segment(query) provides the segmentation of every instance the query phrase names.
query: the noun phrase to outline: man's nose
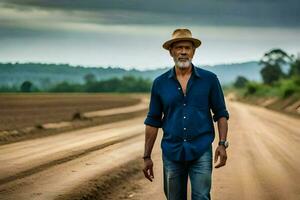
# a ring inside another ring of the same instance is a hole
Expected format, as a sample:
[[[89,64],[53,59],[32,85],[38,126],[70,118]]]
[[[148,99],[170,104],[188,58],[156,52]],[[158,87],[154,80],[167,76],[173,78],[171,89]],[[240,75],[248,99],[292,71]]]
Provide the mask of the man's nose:
[[[182,55],[186,55],[187,54],[186,50],[183,50],[179,53]]]
[[[181,55],[186,55],[187,53],[186,49],[184,48],[182,48],[180,52]]]

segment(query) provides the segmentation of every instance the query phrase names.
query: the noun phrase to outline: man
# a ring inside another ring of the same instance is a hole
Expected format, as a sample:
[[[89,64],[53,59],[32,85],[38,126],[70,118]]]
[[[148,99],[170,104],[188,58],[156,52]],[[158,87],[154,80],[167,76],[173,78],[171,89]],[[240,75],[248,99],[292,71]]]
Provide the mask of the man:
[[[164,192],[168,200],[187,200],[187,181],[189,176],[191,182],[192,200],[210,199],[212,164],[212,145],[215,135],[213,121],[218,123],[219,139],[219,144],[215,151],[215,164],[220,156],[220,162],[214,167],[218,168],[224,166],[227,160],[226,149],[228,147],[227,136],[229,114],[226,107],[221,86],[217,77],[214,73],[194,66],[191,62],[195,52],[195,49],[201,45],[201,41],[192,37],[192,33],[187,29],[177,29],[173,32],[172,39],[164,43],[163,46],[170,54],[173,58],[175,65],[172,69],[161,75],[154,80],[151,92],[151,96],[148,115],[144,122],[146,126],[145,133],[144,170],[143,170],[145,177],[151,181],[154,177],[153,170],[153,163],[151,157],[152,149],[156,139],[159,127],[163,129],[163,137],[161,143],[163,164],[164,184]],[[212,118],[210,109],[214,113]]]

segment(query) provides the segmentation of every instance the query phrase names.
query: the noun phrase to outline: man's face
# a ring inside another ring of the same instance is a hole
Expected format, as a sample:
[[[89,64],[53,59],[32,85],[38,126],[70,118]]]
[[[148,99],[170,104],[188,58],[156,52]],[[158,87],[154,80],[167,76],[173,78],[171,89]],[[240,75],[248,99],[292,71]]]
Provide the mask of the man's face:
[[[170,55],[172,56],[176,66],[180,68],[188,68],[190,65],[195,52],[195,49],[192,42],[188,41],[180,41],[172,44],[172,46],[170,50]]]

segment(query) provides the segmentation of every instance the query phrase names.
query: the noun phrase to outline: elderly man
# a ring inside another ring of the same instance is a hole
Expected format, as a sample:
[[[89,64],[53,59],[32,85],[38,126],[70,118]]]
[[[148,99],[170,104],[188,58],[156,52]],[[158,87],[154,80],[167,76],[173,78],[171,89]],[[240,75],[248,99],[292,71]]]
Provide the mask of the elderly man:
[[[183,200],[187,199],[187,182],[189,177],[191,182],[192,200],[210,199],[212,164],[212,143],[215,136],[213,121],[218,123],[219,144],[215,151],[214,163],[220,158],[220,162],[214,167],[218,168],[224,166],[227,158],[226,149],[228,146],[227,135],[229,114],[226,108],[225,102],[221,86],[217,77],[214,73],[197,67],[192,64],[192,59],[195,53],[195,49],[201,45],[201,41],[192,37],[192,33],[187,29],[177,29],[173,32],[172,39],[164,43],[163,46],[170,54],[173,58],[175,65],[172,69],[161,75],[154,80],[151,91],[151,96],[148,114],[144,122],[146,126],[145,133],[144,170],[143,170],[145,177],[151,181],[154,177],[153,170],[153,163],[151,157],[152,149],[156,139],[159,127],[163,129],[163,137],[161,142],[164,180],[164,192],[168,200]],[[214,113],[212,117],[210,110]]]

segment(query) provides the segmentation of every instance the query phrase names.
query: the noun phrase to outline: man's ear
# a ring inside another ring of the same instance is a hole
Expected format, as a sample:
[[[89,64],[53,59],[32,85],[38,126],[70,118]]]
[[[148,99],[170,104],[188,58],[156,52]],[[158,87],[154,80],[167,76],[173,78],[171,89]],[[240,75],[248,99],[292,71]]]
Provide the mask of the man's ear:
[[[193,56],[194,56],[196,49],[197,48],[193,48]]]
[[[170,47],[169,52],[170,56],[173,57],[173,54],[171,49]]]

